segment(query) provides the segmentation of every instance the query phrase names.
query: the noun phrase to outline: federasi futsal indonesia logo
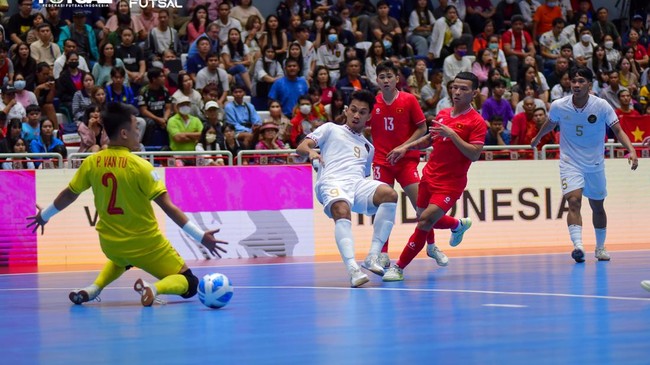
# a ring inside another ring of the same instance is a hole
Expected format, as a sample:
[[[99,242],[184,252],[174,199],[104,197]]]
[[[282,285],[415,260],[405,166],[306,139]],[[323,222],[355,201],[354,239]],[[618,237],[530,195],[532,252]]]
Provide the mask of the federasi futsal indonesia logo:
[[[114,0],[39,0],[39,4],[45,7],[82,7],[80,6],[89,7],[107,7],[111,5]],[[131,8],[138,6],[143,7],[152,6],[156,8],[183,8],[178,3],[179,0],[127,0],[129,3]]]

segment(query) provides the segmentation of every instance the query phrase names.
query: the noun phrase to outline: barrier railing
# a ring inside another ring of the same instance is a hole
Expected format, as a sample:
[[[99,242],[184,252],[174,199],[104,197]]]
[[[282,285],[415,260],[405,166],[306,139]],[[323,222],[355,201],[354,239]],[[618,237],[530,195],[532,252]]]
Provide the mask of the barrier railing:
[[[33,162],[41,162],[39,158],[53,158],[58,160],[58,168],[64,168],[64,160],[62,155],[58,153],[0,153],[0,163],[5,162],[9,162],[4,160],[7,158],[25,158],[25,157],[37,160]]]
[[[488,145],[483,147],[483,155],[485,156],[485,160],[492,160],[494,156],[494,152],[502,152],[508,151],[511,160],[518,160],[522,156],[522,152],[525,154],[531,154],[534,160],[539,159],[535,149],[529,145]]]
[[[264,165],[269,164],[275,164],[268,162],[268,156],[271,155],[278,156],[279,158],[283,158],[286,164],[304,163],[307,161],[298,155],[295,149],[277,149],[273,150],[243,150],[237,153],[237,164],[240,165],[247,159],[252,159],[257,157],[255,156],[259,156],[259,162],[256,162],[256,164]]]
[[[605,146],[606,153],[604,154],[609,158],[623,158],[627,154],[626,150],[619,149],[624,147],[621,143],[607,142]],[[548,150],[559,150],[560,144],[548,144],[541,147],[541,159],[546,159],[546,155]],[[642,145],[642,143],[632,143],[633,147],[637,149],[641,148],[641,152],[638,157],[646,158],[650,157],[650,150]]]
[[[156,157],[166,157],[169,159],[175,159],[184,156],[195,156],[197,160],[197,165],[202,165],[198,163],[201,159],[222,157],[227,159],[227,165],[233,165],[233,154],[229,151],[140,151],[132,153],[148,159],[152,166],[155,162]],[[85,157],[92,155],[92,153],[73,153],[68,156],[68,160],[70,163],[70,167],[77,168]],[[211,157],[204,157],[209,156]]]

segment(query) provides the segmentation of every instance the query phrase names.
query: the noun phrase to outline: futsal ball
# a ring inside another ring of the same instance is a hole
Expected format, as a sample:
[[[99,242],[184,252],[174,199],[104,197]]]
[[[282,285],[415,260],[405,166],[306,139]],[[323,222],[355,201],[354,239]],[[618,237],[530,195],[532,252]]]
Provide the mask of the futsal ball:
[[[216,309],[224,307],[231,299],[233,295],[233,288],[228,277],[220,273],[206,274],[199,282],[198,291],[199,300],[207,307]]]

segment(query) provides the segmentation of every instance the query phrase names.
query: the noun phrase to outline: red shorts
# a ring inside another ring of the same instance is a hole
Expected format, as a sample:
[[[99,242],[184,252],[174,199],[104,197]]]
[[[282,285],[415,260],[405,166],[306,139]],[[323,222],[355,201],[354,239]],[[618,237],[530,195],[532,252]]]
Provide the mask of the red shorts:
[[[409,159],[400,161],[395,165],[384,165],[373,163],[373,179],[392,185],[394,185],[395,180],[403,187],[409,186],[409,185],[420,182],[420,178],[418,170],[419,159]]]
[[[455,204],[462,194],[462,192],[454,192],[436,191],[431,189],[430,185],[425,182],[421,182],[418,187],[417,208],[426,209],[431,203],[441,208],[443,211],[448,212]]]

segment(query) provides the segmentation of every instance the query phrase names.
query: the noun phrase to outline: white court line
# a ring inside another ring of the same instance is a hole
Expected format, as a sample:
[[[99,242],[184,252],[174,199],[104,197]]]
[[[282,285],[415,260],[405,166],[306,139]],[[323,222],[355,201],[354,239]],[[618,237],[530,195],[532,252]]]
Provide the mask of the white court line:
[[[529,306],[523,305],[505,304],[499,304],[487,303],[489,304],[484,304],[481,306],[488,307],[495,307],[514,308],[525,308]]]
[[[634,301],[650,302],[650,298],[646,297],[625,297],[611,296],[589,295],[554,293],[516,292],[474,290],[448,289],[409,288],[372,287],[362,288],[338,287],[297,286],[234,286],[235,290],[249,289],[258,290],[317,290],[366,291],[411,292],[440,293],[475,294],[500,295],[517,296],[550,297],[569,298],[596,299]],[[68,291],[72,288],[15,288],[11,289],[0,289],[0,292],[39,291]],[[130,285],[129,287],[108,287],[103,290],[134,290]]]
[[[223,269],[234,267],[267,266],[298,265],[303,265],[307,264],[311,265],[324,264],[330,264],[341,263],[340,259],[333,261],[320,261],[316,262],[312,261],[300,262],[278,263],[254,263],[230,265],[198,266],[191,266],[190,269],[212,269],[210,268]],[[561,255],[569,255],[566,253],[534,253],[530,254],[495,255],[483,255],[471,256],[453,257],[450,259],[457,260],[479,258],[519,257],[524,256],[538,256]],[[98,272],[101,270],[100,269],[96,270],[56,271],[24,273],[14,273],[0,274],[0,278],[6,276],[37,275],[87,273]],[[623,251],[610,251],[614,253],[649,252],[650,250],[625,250]],[[417,258],[413,261],[430,261],[430,258]],[[137,268],[133,268],[129,270],[141,270]],[[205,260],[209,262],[213,260]],[[218,260],[213,261],[218,262]]]

